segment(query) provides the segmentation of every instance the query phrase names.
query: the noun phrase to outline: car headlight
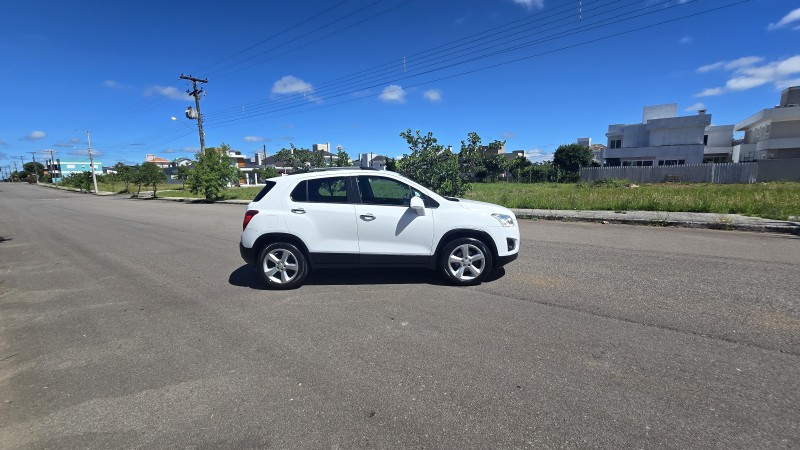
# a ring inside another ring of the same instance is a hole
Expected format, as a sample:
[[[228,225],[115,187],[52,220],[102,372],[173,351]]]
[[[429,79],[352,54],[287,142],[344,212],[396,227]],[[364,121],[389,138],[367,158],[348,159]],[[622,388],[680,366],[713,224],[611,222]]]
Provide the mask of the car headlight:
[[[492,214],[492,216],[500,222],[501,226],[506,227],[513,227],[515,226],[513,217],[509,215],[503,214]]]

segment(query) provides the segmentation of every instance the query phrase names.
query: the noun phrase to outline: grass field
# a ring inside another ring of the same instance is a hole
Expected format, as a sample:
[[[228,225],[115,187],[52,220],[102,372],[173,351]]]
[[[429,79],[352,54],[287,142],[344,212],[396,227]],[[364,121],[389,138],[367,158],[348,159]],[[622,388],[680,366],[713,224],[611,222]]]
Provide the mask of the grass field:
[[[495,203],[511,208],[567,210],[600,210],[623,211],[643,210],[650,211],[729,213],[783,220],[791,216],[800,216],[800,183],[780,182],[730,185],[714,184],[681,184],[677,183],[647,184],[636,187],[629,187],[623,182],[565,184],[547,183],[524,184],[520,183],[475,183],[465,197],[471,199]],[[253,199],[261,187],[244,187],[224,190],[224,199]],[[161,197],[202,197],[183,190],[159,191]]]
[[[648,184],[637,187],[627,187],[623,182],[568,184],[543,183],[533,184],[502,183],[474,184],[466,198],[500,204],[510,208],[569,210],[600,210],[629,211],[634,210],[684,212],[729,213],[783,220],[800,214],[800,183],[761,183],[732,185],[714,184]]]

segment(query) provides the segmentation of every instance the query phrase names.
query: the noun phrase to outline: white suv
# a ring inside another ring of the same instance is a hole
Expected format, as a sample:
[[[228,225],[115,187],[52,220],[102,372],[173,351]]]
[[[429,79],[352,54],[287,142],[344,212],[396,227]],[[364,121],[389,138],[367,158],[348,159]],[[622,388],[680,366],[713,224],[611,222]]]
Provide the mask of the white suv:
[[[425,267],[441,271],[450,282],[457,285],[471,285],[484,281],[491,271],[517,259],[520,243],[520,233],[514,213],[508,209],[494,204],[444,197],[394,172],[348,168],[343,170],[314,171],[269,179],[263,189],[247,207],[240,243],[240,254],[248,264],[255,264],[262,279],[270,288],[287,289],[301,286],[311,268],[367,266],[372,267]]]

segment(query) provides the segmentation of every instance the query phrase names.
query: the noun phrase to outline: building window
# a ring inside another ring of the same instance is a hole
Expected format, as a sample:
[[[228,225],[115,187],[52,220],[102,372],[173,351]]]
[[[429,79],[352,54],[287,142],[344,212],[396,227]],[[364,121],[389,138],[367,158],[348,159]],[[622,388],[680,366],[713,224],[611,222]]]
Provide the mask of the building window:
[[[708,145],[708,137],[709,137],[708,135],[704,135],[703,143],[704,145]]]
[[[622,140],[621,139],[617,139],[615,140],[610,140],[609,143],[609,147],[612,149],[622,148],[621,147]]]
[[[653,161],[623,161],[622,164],[623,166],[642,167],[652,167],[653,165]]]

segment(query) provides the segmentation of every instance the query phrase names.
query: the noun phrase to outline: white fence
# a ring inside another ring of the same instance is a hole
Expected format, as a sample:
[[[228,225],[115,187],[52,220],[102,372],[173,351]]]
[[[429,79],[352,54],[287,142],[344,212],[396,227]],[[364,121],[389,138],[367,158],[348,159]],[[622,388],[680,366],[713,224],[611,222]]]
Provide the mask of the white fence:
[[[580,168],[580,180],[593,181],[608,179],[625,179],[639,183],[682,182],[699,182],[727,184],[753,183],[758,181],[758,162],[744,163],[704,164],[672,166],[638,167],[630,166],[594,167]]]

